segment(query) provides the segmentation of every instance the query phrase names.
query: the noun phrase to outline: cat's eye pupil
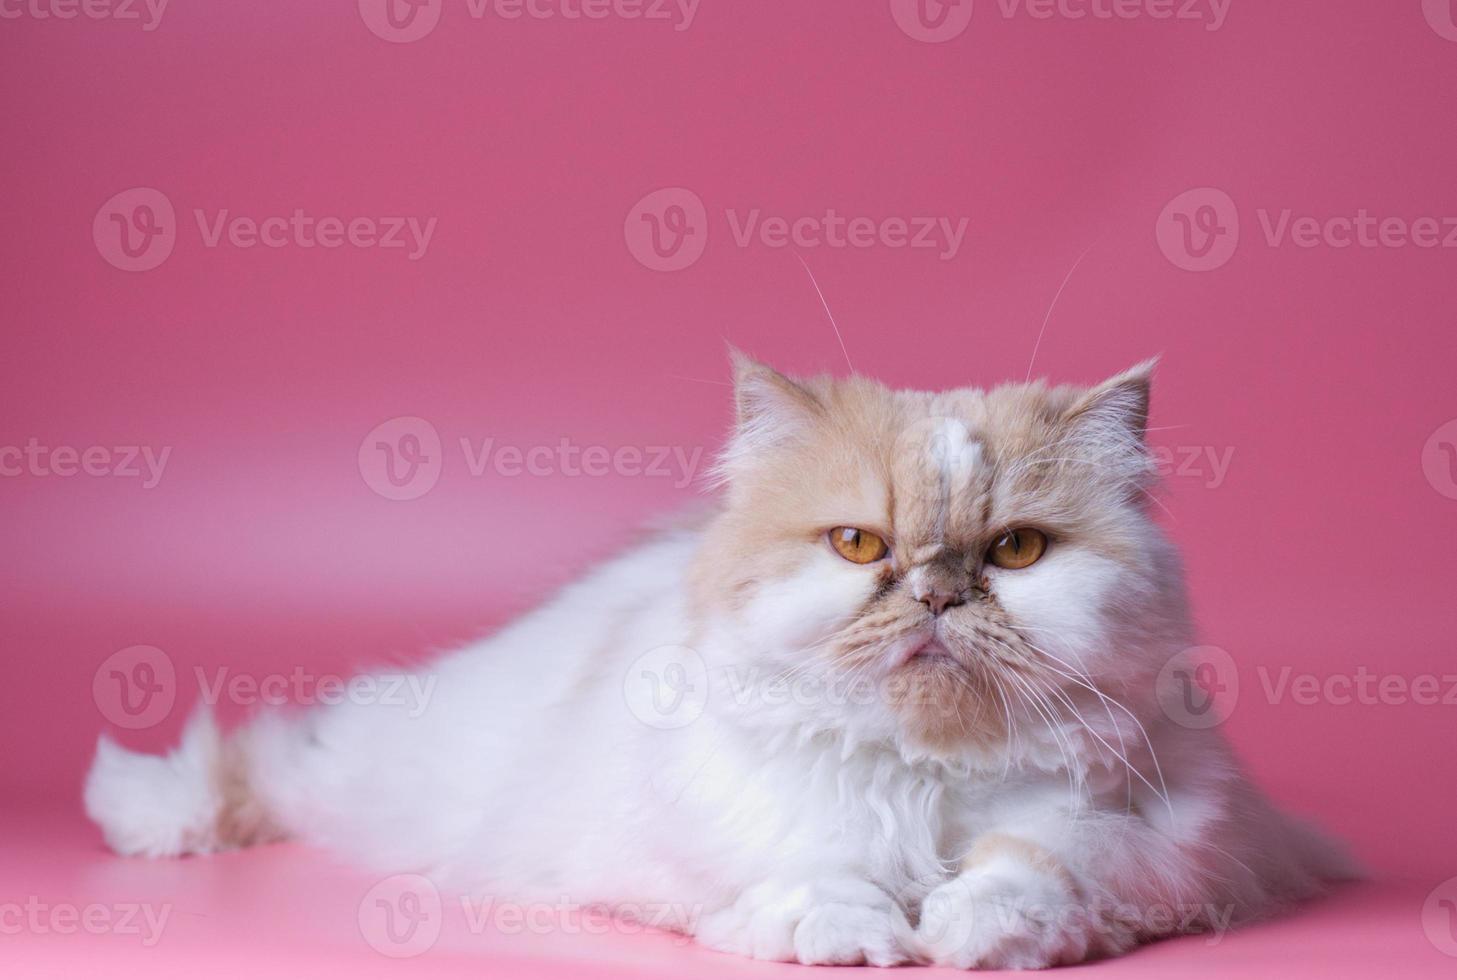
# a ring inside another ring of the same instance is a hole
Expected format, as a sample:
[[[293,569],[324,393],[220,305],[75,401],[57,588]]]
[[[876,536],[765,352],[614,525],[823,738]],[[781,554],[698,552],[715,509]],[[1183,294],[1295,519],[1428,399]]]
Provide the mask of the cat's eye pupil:
[[[866,564],[882,560],[888,553],[888,546],[882,538],[872,533],[848,526],[832,528],[828,536],[829,540],[841,557],[858,564]]]
[[[1006,532],[996,540],[987,552],[986,561],[995,566],[1007,569],[1020,569],[1031,565],[1041,558],[1047,546],[1047,536],[1035,528],[1026,527],[1014,529]]]

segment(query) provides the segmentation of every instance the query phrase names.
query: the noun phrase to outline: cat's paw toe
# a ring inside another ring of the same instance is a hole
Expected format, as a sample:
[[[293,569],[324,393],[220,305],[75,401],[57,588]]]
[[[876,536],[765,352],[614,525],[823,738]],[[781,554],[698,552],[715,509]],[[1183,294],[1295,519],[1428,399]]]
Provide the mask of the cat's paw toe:
[[[854,965],[893,966],[907,962],[909,957],[901,947],[895,935],[890,914],[882,908],[833,903],[818,906],[809,910],[795,928],[793,939],[796,961],[809,965]]]
[[[900,913],[885,893],[868,882],[834,879],[810,885],[765,884],[749,890],[731,907],[703,918],[696,933],[699,942],[708,947],[760,959],[808,964],[893,966],[910,961],[910,957],[897,938],[896,921]]]
[[[916,935],[924,954],[936,964],[963,969],[1038,969],[1083,961],[1092,953],[1095,939],[1090,918],[1063,883],[1047,876],[1020,876],[1016,878],[968,873],[934,890],[923,902]]]

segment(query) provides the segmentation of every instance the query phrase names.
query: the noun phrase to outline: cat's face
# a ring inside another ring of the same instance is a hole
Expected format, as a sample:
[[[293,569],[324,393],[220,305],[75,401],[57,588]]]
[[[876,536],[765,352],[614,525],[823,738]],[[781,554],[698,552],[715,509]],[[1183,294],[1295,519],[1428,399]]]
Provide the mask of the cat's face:
[[[736,367],[737,429],[721,464],[728,491],[695,571],[698,600],[731,622],[760,681],[778,677],[791,687],[781,695],[816,725],[847,728],[869,737],[897,737],[920,751],[942,754],[1003,743],[1019,720],[1062,704],[1048,688],[1078,693],[1090,681],[1101,689],[1141,683],[1154,668],[1150,651],[1164,651],[1184,633],[1184,605],[1177,558],[1147,514],[1152,469],[1144,444],[1150,364],[1088,389],[1017,385],[936,393],[890,390],[864,379],[795,381],[743,357]]]

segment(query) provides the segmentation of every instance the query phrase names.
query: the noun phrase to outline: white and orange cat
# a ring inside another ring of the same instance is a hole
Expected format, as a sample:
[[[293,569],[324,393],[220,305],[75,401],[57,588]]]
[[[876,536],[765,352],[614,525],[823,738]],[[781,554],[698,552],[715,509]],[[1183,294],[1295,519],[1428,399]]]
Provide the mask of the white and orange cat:
[[[85,788],[86,808],[117,852],[153,856],[208,852],[286,837],[327,845],[379,870],[422,872],[463,889],[540,901],[684,909],[672,926],[717,950],[802,963],[1034,968],[1116,954],[1157,935],[1215,929],[1272,913],[1350,872],[1338,848],[1273,808],[1243,775],[1219,733],[1175,723],[1160,707],[1165,666],[1192,642],[1178,555],[1147,513],[1153,466],[1144,442],[1151,364],[1089,388],[1020,384],[934,393],[890,390],[866,378],[796,380],[735,354],[737,424],[719,465],[722,495],[706,518],[662,532],[582,579],[495,636],[421,669],[436,681],[428,710],[348,703],[294,715],[266,714],[225,736],[200,712],[169,757],[132,754],[103,738]],[[661,685],[662,699],[642,699],[639,684]]]

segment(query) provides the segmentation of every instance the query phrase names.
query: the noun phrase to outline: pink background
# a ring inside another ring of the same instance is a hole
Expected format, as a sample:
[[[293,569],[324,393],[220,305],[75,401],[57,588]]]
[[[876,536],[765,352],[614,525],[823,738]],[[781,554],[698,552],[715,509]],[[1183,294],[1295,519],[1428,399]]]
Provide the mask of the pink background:
[[[1457,87],[1457,42],[1441,2],[1234,3],[1217,31],[1209,21],[1004,16],[996,0],[976,0],[969,28],[943,43],[923,43],[899,28],[890,3],[703,0],[687,30],[657,19],[471,18],[464,0],[445,0],[438,25],[412,43],[381,40],[351,4],[172,3],[152,32],[133,21],[19,17],[0,24],[0,181],[6,203],[4,332],[0,339],[0,445],[172,447],[161,481],[29,473],[0,477],[3,798],[58,815],[91,860],[96,839],[75,820],[78,784],[96,732],[109,727],[92,695],[93,673],[112,652],[143,643],[164,649],[181,675],[175,711],[126,743],[164,745],[197,695],[193,667],[286,673],[421,656],[477,634],[629,538],[639,521],[697,496],[675,477],[472,476],[458,443],[714,449],[729,419],[725,339],[794,372],[845,371],[845,359],[796,250],[816,275],[856,368],[896,385],[929,388],[1022,379],[1037,346],[1034,375],[1089,382],[1159,352],[1154,440],[1227,457],[1227,473],[1170,474],[1165,519],[1185,549],[1203,640],[1230,653],[1242,688],[1225,727],[1271,794],[1343,835],[1381,877],[1411,877],[1426,889],[1457,872],[1457,705],[1293,703],[1264,693],[1283,668],[1319,676],[1452,674],[1457,498],[1454,384],[1457,249],[1271,244],[1259,217],[1457,217],[1451,94]],[[437,219],[428,249],[206,246],[193,213]],[[966,219],[965,239],[951,259],[921,248],[738,245],[727,213]],[[439,482],[415,500],[385,500],[360,473],[360,444],[376,425],[403,415],[428,419],[444,442]],[[677,272],[647,268],[628,246],[639,200],[675,186],[702,200],[701,257]],[[176,210],[173,252],[149,272],[114,268],[103,204],[137,186],[160,190]],[[1179,267],[1179,226],[1164,206],[1195,187],[1223,191],[1232,255],[1209,272]]]

